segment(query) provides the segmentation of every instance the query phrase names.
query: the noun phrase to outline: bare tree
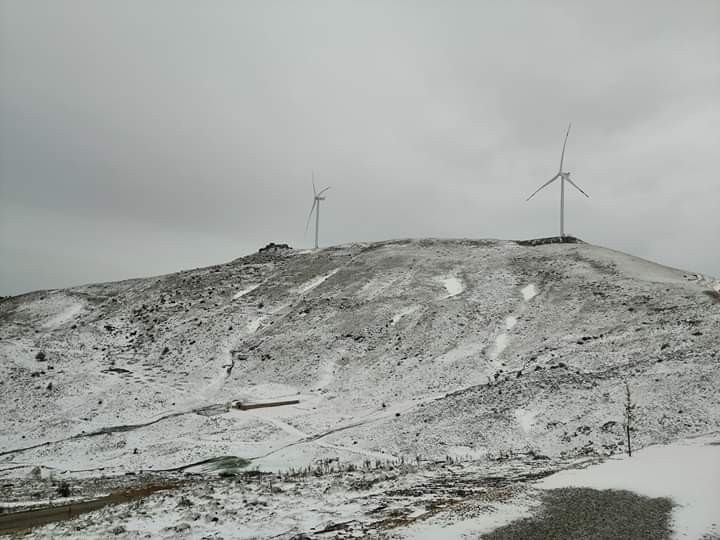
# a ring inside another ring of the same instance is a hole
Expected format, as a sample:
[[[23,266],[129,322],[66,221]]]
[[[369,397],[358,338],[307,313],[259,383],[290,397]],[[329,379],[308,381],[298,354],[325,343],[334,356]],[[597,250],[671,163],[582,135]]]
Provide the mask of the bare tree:
[[[627,442],[627,450],[628,456],[632,457],[631,436],[631,430],[633,432],[634,412],[636,405],[632,400],[629,386],[626,380],[625,385],[625,399],[624,422],[624,426]]]

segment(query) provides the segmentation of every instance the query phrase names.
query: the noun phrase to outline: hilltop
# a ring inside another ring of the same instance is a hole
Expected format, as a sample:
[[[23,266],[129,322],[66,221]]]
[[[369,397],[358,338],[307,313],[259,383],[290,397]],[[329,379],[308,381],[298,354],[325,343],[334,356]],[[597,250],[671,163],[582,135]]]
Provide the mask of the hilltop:
[[[512,241],[474,240],[406,240],[333,247],[317,251],[284,251],[251,255],[222,265],[151,278],[31,293],[0,302],[0,374],[5,421],[2,426],[0,469],[17,461],[64,470],[102,468],[106,471],[174,468],[222,454],[251,459],[264,470],[299,465],[336,454],[346,459],[487,454],[527,450],[546,455],[622,452],[621,421],[623,382],[627,381],[639,406],[637,444],[644,445],[717,429],[720,421],[720,397],[712,390],[720,384],[720,309],[712,301],[710,280],[586,243],[524,246]],[[301,400],[298,406],[252,413],[224,409],[231,400],[259,401],[291,397]]]

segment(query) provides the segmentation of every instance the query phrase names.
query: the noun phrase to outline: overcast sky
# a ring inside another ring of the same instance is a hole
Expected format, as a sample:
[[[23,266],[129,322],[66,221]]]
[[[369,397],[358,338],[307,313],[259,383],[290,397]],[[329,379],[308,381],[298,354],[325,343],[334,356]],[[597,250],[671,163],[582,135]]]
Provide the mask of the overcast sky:
[[[322,209],[321,245],[410,237],[527,238],[559,234],[559,185],[555,184],[529,202],[524,199],[557,171],[564,130],[573,121],[565,163],[590,200],[574,191],[567,192],[566,231],[585,240],[681,268],[720,276],[720,3],[716,1],[371,1],[70,1],[0,0],[0,294],[165,273],[228,261],[274,241],[310,248],[313,234],[304,230],[312,199],[311,170],[319,185],[332,185]]]

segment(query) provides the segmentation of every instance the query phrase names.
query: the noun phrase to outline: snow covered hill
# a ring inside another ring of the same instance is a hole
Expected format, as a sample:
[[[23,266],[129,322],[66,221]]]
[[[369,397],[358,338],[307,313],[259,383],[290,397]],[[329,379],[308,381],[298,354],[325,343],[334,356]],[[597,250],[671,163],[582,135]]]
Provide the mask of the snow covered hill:
[[[25,475],[31,467],[89,475],[183,468],[221,456],[237,456],[266,471],[304,466],[322,458],[350,461],[476,457],[528,453],[539,458],[623,452],[622,419],[625,381],[638,405],[635,440],[638,447],[720,430],[720,308],[710,279],[584,243],[529,246],[506,240],[408,240],[339,246],[316,251],[283,251],[252,255],[221,265],[157,277],[32,293],[0,301],[0,475]],[[258,402],[279,399],[299,399],[295,406],[243,411],[227,407],[231,401]]]

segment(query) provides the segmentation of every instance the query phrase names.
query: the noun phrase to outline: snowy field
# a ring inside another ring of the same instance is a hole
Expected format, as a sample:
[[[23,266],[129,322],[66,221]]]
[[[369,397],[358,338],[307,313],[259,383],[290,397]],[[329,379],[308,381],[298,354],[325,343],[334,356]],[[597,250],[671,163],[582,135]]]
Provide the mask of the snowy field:
[[[632,463],[644,463],[667,444],[720,431],[720,309],[711,295],[717,281],[587,244],[558,244],[529,247],[504,240],[410,240],[341,246],[317,251],[257,254],[222,265],[152,278],[32,293],[0,302],[0,399],[5,418],[0,428],[0,481],[15,486],[32,478],[46,487],[65,479],[79,490],[86,480],[152,471],[158,474],[200,473],[215,476],[217,459],[232,455],[245,469],[284,475],[323,467],[337,469],[407,470],[402,481],[414,486],[424,473],[439,480],[430,490],[440,494],[444,474],[434,464],[448,462],[470,478],[491,477],[509,462],[526,471],[535,461],[554,471],[578,460],[612,459],[597,469],[613,471],[625,449],[622,428],[625,381],[637,407],[635,445],[642,449]],[[432,535],[446,525],[461,536],[467,521],[476,533],[509,517],[530,513],[539,504],[527,479],[520,479],[485,507],[467,511],[467,519],[451,509],[427,511],[427,502],[405,497],[401,505],[412,516],[388,534]],[[338,505],[338,516],[315,515],[319,521],[355,520],[366,531],[368,508],[340,489],[335,500],[312,499],[317,506]],[[297,533],[319,527],[309,507],[290,511],[285,525]],[[247,536],[279,535],[283,530],[263,529],[270,506],[256,505]],[[298,399],[297,405],[242,411],[229,406],[235,399],[247,403]],[[155,494],[144,503],[165,514],[174,498]],[[695,535],[680,510],[673,510],[678,534]],[[688,508],[690,492],[679,487],[667,496]],[[19,502],[12,488],[0,488],[0,505]],[[364,493],[367,505],[392,488],[392,481],[375,494]],[[292,480],[303,499],[313,482]],[[212,521],[204,530],[231,537]],[[709,455],[718,446],[688,445]],[[643,491],[641,480],[622,489]],[[232,498],[230,485],[221,484],[224,496]],[[118,519],[108,507],[108,524]],[[702,526],[714,535],[711,521]]]
[[[625,457],[613,459],[601,464],[581,470],[568,470],[549,477],[540,483],[540,488],[549,489],[569,486],[599,489],[624,489],[650,497],[670,497],[676,505],[673,511],[673,529],[677,538],[700,538],[704,535],[720,536],[720,436],[695,439],[674,444],[653,446],[643,449],[631,458]]]

